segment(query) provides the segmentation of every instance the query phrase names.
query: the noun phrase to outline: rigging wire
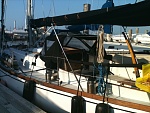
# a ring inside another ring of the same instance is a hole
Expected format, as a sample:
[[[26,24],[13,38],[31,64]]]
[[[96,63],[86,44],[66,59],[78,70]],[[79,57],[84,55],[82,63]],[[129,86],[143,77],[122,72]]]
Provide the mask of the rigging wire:
[[[32,16],[33,16],[32,18],[34,18],[34,12],[35,8],[35,0],[34,0],[32,4],[33,5],[32,8],[32,14],[33,12]]]
[[[42,0],[42,4],[43,16],[45,17],[44,7],[43,0]]]
[[[23,0],[23,4],[25,15],[26,13],[26,11],[25,0]]]
[[[4,8],[5,6],[5,14],[4,18],[6,21],[6,14],[7,10],[6,12],[7,8],[7,1],[5,0],[5,1],[4,5],[5,4]]]
[[[48,16],[47,14],[48,18],[50,16],[55,16],[56,12],[55,14],[55,7],[54,0],[51,0],[50,3],[50,8],[48,12]]]
[[[54,0],[52,0],[53,6],[53,16],[55,16],[56,15],[55,8]]]
[[[91,9],[90,10],[94,9],[93,8],[93,0],[90,1],[92,1],[91,5]]]
[[[50,8],[48,12],[48,16],[50,16],[51,12],[51,6],[52,4],[50,2]]]
[[[79,79],[79,83],[81,81],[81,77],[83,66],[81,66],[80,76]],[[80,85],[78,83],[77,93],[77,97],[79,95],[79,91]]]
[[[69,13],[70,9],[70,0],[69,0],[68,4],[68,8],[67,10]]]
[[[100,1],[98,0],[97,4],[96,9],[99,9],[100,3]]]
[[[68,63],[68,64],[74,75],[82,91],[84,92],[84,91],[81,85],[79,80],[78,80],[77,76],[74,71],[68,59],[62,46],[60,42],[57,34],[54,26],[52,25],[54,32],[56,36],[56,38],[60,46],[64,56],[65,56],[66,60]]]
[[[120,0],[118,0],[118,6],[120,6]]]

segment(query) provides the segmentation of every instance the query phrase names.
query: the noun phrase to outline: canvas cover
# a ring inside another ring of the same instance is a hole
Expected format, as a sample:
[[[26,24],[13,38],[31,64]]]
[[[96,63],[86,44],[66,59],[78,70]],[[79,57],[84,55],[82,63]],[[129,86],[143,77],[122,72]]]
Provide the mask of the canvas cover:
[[[59,16],[42,18],[36,19],[32,19],[31,22],[31,27],[36,28],[34,27],[51,26],[52,24],[57,26],[68,25],[72,25],[91,24],[109,24],[113,25],[130,26],[149,26],[150,24],[150,18],[149,14],[150,8],[150,1],[148,0],[145,1],[140,2],[133,4],[129,4],[125,5],[117,6],[111,8],[107,8],[95,10],[90,11],[86,12],[82,12],[70,14],[64,15]]]

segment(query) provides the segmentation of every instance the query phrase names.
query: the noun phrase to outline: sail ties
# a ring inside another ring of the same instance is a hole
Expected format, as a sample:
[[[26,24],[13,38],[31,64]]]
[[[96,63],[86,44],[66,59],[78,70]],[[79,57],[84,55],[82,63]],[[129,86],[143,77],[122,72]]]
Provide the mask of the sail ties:
[[[65,21],[68,21],[68,17],[65,15],[64,17]]]

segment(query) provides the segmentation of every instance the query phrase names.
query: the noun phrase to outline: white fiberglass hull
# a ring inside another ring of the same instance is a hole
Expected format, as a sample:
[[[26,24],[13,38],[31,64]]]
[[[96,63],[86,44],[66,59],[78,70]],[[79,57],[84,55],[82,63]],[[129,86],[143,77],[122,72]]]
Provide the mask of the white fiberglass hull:
[[[55,89],[50,88],[39,84],[36,84],[35,92],[33,102],[44,110],[48,112],[56,113],[70,113],[71,111],[71,101],[73,96],[76,96],[73,94],[69,93]],[[6,82],[7,86],[12,90],[22,96],[23,95],[24,83],[26,81],[17,77],[15,77],[11,75],[12,76],[5,76],[1,78],[2,80]],[[102,101],[97,100],[85,97],[83,97],[86,101],[86,113],[95,113],[96,106],[98,103],[102,103]],[[149,113],[147,112],[146,112],[130,108],[120,106],[113,104],[110,105],[115,109],[112,109],[112,113],[125,113],[129,112],[144,113]],[[2,73],[1,74],[2,76]]]

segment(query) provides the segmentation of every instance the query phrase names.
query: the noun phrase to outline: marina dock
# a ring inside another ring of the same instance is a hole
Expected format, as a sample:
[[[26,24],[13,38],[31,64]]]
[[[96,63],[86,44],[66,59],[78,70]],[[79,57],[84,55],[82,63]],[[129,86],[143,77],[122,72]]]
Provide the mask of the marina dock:
[[[0,113],[47,113],[36,106],[25,99],[17,94],[6,87],[4,85],[0,84]]]

